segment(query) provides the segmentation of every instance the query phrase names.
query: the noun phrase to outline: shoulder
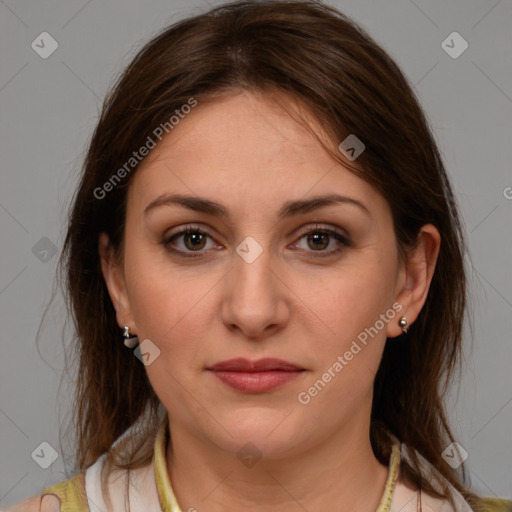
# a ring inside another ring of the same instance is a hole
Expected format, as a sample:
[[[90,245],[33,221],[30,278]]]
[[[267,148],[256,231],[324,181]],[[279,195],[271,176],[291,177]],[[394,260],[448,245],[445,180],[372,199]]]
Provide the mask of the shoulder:
[[[419,493],[417,489],[402,481],[398,481],[394,491],[390,512],[415,512],[419,510],[426,512],[472,512],[472,510],[465,501],[459,503],[457,508],[453,508],[450,504],[448,500],[440,499],[434,497],[424,492]]]
[[[103,461],[96,463],[86,470],[85,485],[87,499],[100,510],[108,510],[104,493],[104,485],[113,509],[117,512],[126,511],[126,499],[129,498],[131,511],[136,512],[160,509],[154,474],[154,463],[153,458],[149,463],[135,468],[125,469],[110,467],[106,469],[105,479],[103,479]]]
[[[420,496],[417,490],[413,489],[402,481],[398,481],[396,487],[391,508],[391,512],[415,512],[419,509],[418,504],[421,503],[421,509],[425,512],[512,512],[512,501],[504,499],[481,497],[477,508],[472,508],[462,496],[454,490],[453,496],[454,506],[448,500],[436,498],[424,492]]]
[[[0,512],[60,512],[60,500],[56,496],[50,495],[42,495],[29,498],[23,501],[0,510]]]
[[[70,505],[76,512],[89,511],[88,503],[85,488],[84,471],[71,478],[45,489],[40,495],[32,497],[6,508],[0,509],[0,512],[61,512],[61,504],[65,505],[67,511]]]
[[[438,480],[434,486],[438,485],[439,481],[444,482],[450,493],[451,500],[436,498],[425,492],[419,492],[416,486],[401,475],[397,481],[392,501],[391,512],[412,512],[420,509],[426,512],[512,512],[512,501],[508,499],[490,498],[473,494],[472,505],[441,475],[437,469],[418,452],[412,448],[402,443],[400,447],[401,461],[406,460],[411,464],[411,452],[415,452],[420,464],[422,473],[428,478],[437,475]]]
[[[512,501],[510,500],[494,498],[482,498],[480,503],[480,507],[479,512],[512,512]]]

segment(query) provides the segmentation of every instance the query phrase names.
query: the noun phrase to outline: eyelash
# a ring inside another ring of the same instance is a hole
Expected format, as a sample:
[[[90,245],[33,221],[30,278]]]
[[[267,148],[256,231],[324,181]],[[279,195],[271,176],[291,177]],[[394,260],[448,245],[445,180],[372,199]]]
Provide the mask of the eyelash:
[[[328,257],[338,253],[345,247],[351,247],[352,245],[348,239],[340,233],[335,230],[328,228],[322,228],[318,226],[300,232],[298,240],[300,240],[309,234],[320,233],[331,236],[337,240],[340,244],[338,248],[327,251],[322,250],[314,251],[312,250],[307,252],[311,253],[309,257],[313,258],[322,257]],[[205,251],[184,251],[171,247],[171,242],[177,238],[187,234],[193,234],[198,233],[212,238],[208,232],[203,230],[196,226],[188,225],[182,230],[165,237],[161,243],[169,251],[181,257],[190,258],[195,258],[202,257]]]

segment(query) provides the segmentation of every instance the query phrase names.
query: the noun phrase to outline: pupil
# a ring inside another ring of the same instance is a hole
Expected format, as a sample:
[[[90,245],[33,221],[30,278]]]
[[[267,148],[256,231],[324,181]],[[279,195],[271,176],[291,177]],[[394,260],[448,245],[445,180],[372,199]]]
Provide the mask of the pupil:
[[[188,248],[202,248],[201,242],[204,242],[203,235],[199,233],[187,233],[186,238],[186,244]],[[308,242],[312,241],[313,245],[317,245],[316,249],[326,247],[325,240],[327,235],[323,233],[317,233],[308,236]],[[187,242],[191,242],[191,244],[187,243]],[[322,238],[323,240],[324,243],[322,243]]]
[[[308,239],[310,242],[312,238],[313,239],[313,243],[317,245],[320,244],[322,247],[319,248],[325,248],[326,244],[324,243],[323,245],[322,242],[321,243],[320,238],[324,237],[324,242],[327,235],[322,233],[316,233],[314,234],[309,236]]]
[[[202,234],[198,233],[188,233],[186,236],[186,244],[188,248],[193,248],[191,249],[198,248],[202,248],[201,243],[205,241],[200,239],[204,236]],[[192,240],[192,243],[190,247],[187,241],[189,241]]]

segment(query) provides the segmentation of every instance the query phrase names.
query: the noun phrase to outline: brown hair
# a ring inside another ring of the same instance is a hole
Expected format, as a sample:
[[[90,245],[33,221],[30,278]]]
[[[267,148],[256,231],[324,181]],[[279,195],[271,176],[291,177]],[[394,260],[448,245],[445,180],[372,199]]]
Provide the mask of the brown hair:
[[[142,48],[117,81],[105,101],[85,159],[81,181],[74,200],[61,264],[66,273],[68,297],[78,338],[79,369],[76,393],[77,465],[83,470],[105,453],[109,462],[121,468],[135,468],[150,462],[153,446],[147,442],[158,428],[160,403],[150,384],[143,365],[123,346],[113,307],[102,276],[98,252],[98,234],[106,231],[117,254],[122,254],[127,188],[136,170],[136,166],[101,199],[97,192],[163,122],[192,98],[200,103],[216,96],[251,90],[269,94],[275,90],[299,101],[319,121],[335,147],[350,134],[354,134],[367,146],[353,166],[339,153],[326,146],[331,155],[376,188],[387,199],[392,211],[396,238],[402,257],[415,241],[420,227],[430,222],[438,228],[442,240],[437,264],[425,305],[407,334],[387,342],[374,386],[371,439],[376,456],[385,463],[391,447],[379,428],[380,424],[426,459],[473,504],[474,497],[440,455],[452,440],[442,397],[460,359],[463,320],[466,304],[465,243],[454,197],[435,141],[415,94],[395,62],[354,22],[335,9],[314,1],[251,1],[226,4],[168,27]],[[422,473],[415,457],[410,463],[404,463],[405,472],[423,491],[449,497],[448,492]],[[114,442],[133,424],[139,427],[116,447]]]

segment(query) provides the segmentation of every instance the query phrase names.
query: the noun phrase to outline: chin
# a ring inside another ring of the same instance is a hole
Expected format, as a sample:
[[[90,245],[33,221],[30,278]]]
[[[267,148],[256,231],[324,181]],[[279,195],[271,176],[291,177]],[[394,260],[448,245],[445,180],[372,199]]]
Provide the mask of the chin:
[[[306,440],[302,440],[300,436],[304,434],[304,426],[295,425],[296,418],[291,413],[290,418],[286,418],[288,413],[284,414],[282,410],[272,410],[254,406],[251,410],[246,408],[239,410],[228,418],[218,418],[219,423],[226,429],[217,429],[215,439],[211,440],[223,449],[241,456],[252,450],[259,455],[268,459],[279,458],[293,451],[299,446],[303,447]]]

